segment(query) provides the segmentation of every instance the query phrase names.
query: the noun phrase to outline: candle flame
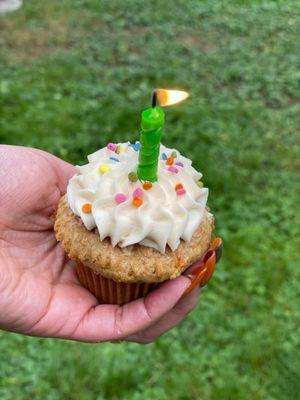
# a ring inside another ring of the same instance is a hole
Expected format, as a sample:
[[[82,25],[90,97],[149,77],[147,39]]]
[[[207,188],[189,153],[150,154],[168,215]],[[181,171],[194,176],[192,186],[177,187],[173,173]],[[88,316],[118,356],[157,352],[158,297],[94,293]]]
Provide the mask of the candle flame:
[[[188,92],[180,90],[175,90],[161,89],[161,88],[155,90],[156,95],[158,104],[163,107],[177,104],[187,99],[189,96]]]

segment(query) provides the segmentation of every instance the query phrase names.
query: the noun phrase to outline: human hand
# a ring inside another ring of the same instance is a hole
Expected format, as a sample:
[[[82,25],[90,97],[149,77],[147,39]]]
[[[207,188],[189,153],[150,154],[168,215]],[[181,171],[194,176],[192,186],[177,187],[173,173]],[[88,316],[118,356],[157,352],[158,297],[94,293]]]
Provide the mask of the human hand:
[[[179,323],[197,304],[199,293],[198,285],[187,296],[180,298],[191,282],[188,277],[182,276],[162,284],[143,299],[139,299],[121,307],[116,305],[99,305],[96,299],[91,293],[81,286],[77,278],[73,264],[65,255],[53,232],[53,222],[51,217],[60,198],[65,192],[68,181],[76,171],[74,167],[50,154],[36,149],[0,145],[0,328],[29,335],[60,338],[89,342],[121,340],[149,343]]]

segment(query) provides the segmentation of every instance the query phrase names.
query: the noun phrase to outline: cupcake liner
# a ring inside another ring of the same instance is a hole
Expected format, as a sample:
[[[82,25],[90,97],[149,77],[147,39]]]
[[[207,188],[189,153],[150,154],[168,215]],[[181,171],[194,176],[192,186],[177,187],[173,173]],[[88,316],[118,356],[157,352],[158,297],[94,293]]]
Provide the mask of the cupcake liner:
[[[76,261],[76,269],[79,280],[83,286],[87,289],[98,299],[99,303],[123,305],[139,298],[146,296],[157,284],[141,283],[127,283],[117,282],[109,278],[107,278],[99,274],[94,273],[92,269],[86,266],[79,261]]]
[[[95,273],[91,268],[76,260],[76,269],[79,280],[83,286],[87,289],[98,299],[99,303],[123,305],[139,298],[146,296],[151,290],[158,285],[154,283],[126,283],[114,281],[114,280]],[[212,242],[209,248],[202,256],[199,260],[192,264],[188,270],[189,274],[196,277],[184,293],[186,296],[196,285],[205,286],[213,275],[215,264],[220,260],[222,253],[222,238],[215,238]]]

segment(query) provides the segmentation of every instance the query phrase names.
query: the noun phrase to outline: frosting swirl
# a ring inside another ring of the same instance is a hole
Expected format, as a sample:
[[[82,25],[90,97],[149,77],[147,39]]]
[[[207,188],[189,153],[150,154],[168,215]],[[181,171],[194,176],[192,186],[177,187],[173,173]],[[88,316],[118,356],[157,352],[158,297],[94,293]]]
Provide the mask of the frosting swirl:
[[[88,156],[88,164],[76,167],[78,172],[69,182],[67,190],[67,196],[69,205],[74,214],[80,217],[87,230],[97,229],[101,240],[109,237],[113,246],[123,247],[137,244],[152,247],[164,253],[167,244],[174,251],[179,245],[180,239],[189,242],[197,229],[203,216],[208,196],[208,189],[199,187],[197,183],[202,175],[193,168],[191,160],[183,156],[177,151],[161,145],[158,167],[158,181],[151,184],[142,182],[134,179],[137,168],[139,143],[133,144],[128,143],[112,144]]]

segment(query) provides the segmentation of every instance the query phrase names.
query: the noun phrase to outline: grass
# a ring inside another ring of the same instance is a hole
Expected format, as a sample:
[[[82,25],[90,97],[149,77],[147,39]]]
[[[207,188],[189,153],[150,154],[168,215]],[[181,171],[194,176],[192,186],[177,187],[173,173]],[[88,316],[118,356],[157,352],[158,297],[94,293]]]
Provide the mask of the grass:
[[[0,90],[0,142],[39,147],[74,163],[84,162],[86,155],[110,141],[134,140],[138,138],[140,111],[148,105],[151,91],[154,87],[177,87],[190,89],[191,99],[179,107],[168,109],[164,143],[175,147],[193,159],[196,168],[204,173],[204,181],[210,189],[210,204],[216,216],[218,233],[223,237],[225,245],[224,258],[209,286],[204,290],[198,307],[183,324],[151,345],[144,347],[133,344],[111,345],[87,345],[60,341],[31,338],[0,332],[0,398],[4,400],[17,399],[98,399],[139,399],[274,400],[295,399],[299,397],[300,345],[299,309],[300,285],[300,206],[299,162],[300,146],[299,56],[300,8],[297,0],[271,1],[167,0],[163,2],[132,0],[121,1],[71,0],[44,2],[31,0],[18,12],[0,18],[1,73]]]

